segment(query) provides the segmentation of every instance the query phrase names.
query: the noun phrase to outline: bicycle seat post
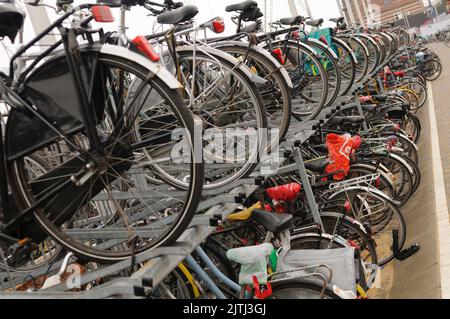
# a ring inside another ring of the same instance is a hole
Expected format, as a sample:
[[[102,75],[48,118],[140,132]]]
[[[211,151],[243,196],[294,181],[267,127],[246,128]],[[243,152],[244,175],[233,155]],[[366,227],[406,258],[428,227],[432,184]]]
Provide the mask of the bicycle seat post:
[[[122,5],[120,9],[120,20],[118,30],[118,37],[119,41],[118,43],[120,47],[124,47],[127,45],[126,34],[126,11],[130,11],[130,7],[125,5]]]

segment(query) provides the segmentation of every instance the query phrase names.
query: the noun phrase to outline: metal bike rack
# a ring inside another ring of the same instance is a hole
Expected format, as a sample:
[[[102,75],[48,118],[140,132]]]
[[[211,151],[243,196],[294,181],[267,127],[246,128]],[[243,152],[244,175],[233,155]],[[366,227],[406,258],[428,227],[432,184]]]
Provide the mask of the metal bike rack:
[[[22,273],[0,272],[0,288],[13,290],[9,292],[0,292],[0,299],[35,299],[98,298],[129,298],[144,297],[149,290],[156,287],[188,256],[206,239],[227,216],[237,210],[244,199],[253,193],[262,182],[264,177],[257,169],[251,177],[234,182],[229,185],[213,190],[204,191],[202,196],[204,199],[200,202],[198,211],[207,213],[197,215],[186,230],[173,245],[154,249],[136,256],[133,261],[127,260],[108,265],[101,266],[97,269],[81,275],[79,284],[82,286],[100,279],[116,275],[121,272],[130,270],[133,265],[143,265],[140,269],[128,277],[119,278],[97,286],[84,292],[73,292],[65,283],[54,286],[45,290],[30,292],[15,292],[13,288],[32,278],[36,278],[48,274],[53,274],[62,266],[62,259],[54,263],[49,267],[44,267],[36,271],[28,273]],[[280,158],[291,156],[294,163],[279,168],[275,175],[298,172],[300,176],[315,223],[322,225],[319,211],[301,153],[299,146],[308,140],[315,132],[312,127],[326,123],[332,114],[343,106],[356,107],[363,116],[361,105],[355,95],[369,81],[375,79],[380,81],[379,72],[391,61],[388,61],[351,88],[348,95],[340,97],[335,101],[334,105],[323,109],[315,121],[293,123],[287,135],[287,140],[280,145]]]

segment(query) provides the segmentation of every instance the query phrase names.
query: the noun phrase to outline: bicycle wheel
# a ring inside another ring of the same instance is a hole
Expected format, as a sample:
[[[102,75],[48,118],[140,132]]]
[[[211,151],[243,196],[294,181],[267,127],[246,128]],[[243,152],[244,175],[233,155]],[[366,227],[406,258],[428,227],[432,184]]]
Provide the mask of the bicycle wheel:
[[[378,173],[380,173],[380,176],[378,180],[374,182],[372,186],[376,187],[376,188],[384,193],[390,198],[395,199],[395,191],[393,186],[389,178],[384,172],[380,172],[376,166],[372,165],[364,164],[360,164],[356,163],[351,165],[349,173],[347,174],[347,178],[350,179],[361,177]]]
[[[43,233],[39,240],[37,240],[36,245],[32,245],[30,250],[26,253],[23,250],[18,256],[10,255],[7,261],[7,265],[4,264],[2,259],[0,257],[0,269],[11,271],[15,273],[28,273],[39,269],[42,267],[47,267],[60,255],[62,248],[53,239],[49,238]],[[31,155],[24,159],[27,172],[32,176],[41,176],[50,170],[48,164],[40,156]],[[41,232],[40,230],[34,221],[27,221],[19,224],[14,234],[18,238],[26,237],[30,233],[35,234],[37,231],[40,236]],[[6,254],[9,245],[5,243],[4,246],[0,241],[0,246]],[[6,213],[4,217],[8,218],[8,213]]]
[[[398,155],[399,157],[403,158],[403,160],[407,161],[408,165],[412,168],[413,172],[412,176],[413,178],[413,186],[412,193],[414,194],[416,192],[420,185],[421,181],[421,174],[420,170],[418,166],[412,159],[407,156],[402,156],[404,155],[400,152],[398,152],[394,151],[393,153]]]
[[[324,228],[324,232],[333,236],[339,236],[347,240],[353,245],[357,246],[360,252],[362,261],[367,265],[375,265],[379,264],[379,258],[375,242],[371,236],[365,231],[364,226],[360,224],[350,217],[338,212],[321,212],[320,214]]]
[[[396,146],[395,152],[400,152],[400,154],[402,158],[407,157],[417,164],[419,163],[419,158],[417,149],[414,144],[410,139],[403,135],[395,134],[381,134],[387,138],[395,137],[396,141],[395,148]],[[401,151],[397,149],[397,148],[401,149]]]
[[[327,288],[323,291],[323,286],[309,282],[299,279],[287,279],[283,280],[277,281],[271,283],[272,289],[272,294],[269,299],[311,299],[341,299],[333,291]],[[323,292],[323,298],[321,297]]]
[[[409,200],[412,195],[414,185],[413,181],[413,177],[409,167],[407,167],[407,162],[393,154],[386,155],[374,154],[370,158],[377,163],[381,163],[386,172],[390,177],[395,191],[395,195],[394,199],[400,202],[400,207],[404,205]]]
[[[328,82],[328,95],[327,100],[325,106],[331,106],[338,96],[341,90],[341,83],[342,81],[341,70],[338,63],[338,60],[334,58],[333,54],[329,51],[329,47],[324,48],[324,47],[312,41],[308,41],[307,44],[315,50],[318,58],[323,66],[327,76]]]
[[[364,43],[368,50],[369,63],[368,72],[371,73],[375,72],[378,67],[380,66],[382,55],[381,50],[379,46],[375,40],[371,37],[366,35],[359,35],[359,39]]]
[[[195,116],[203,120],[203,151],[205,175],[205,182],[203,189],[207,190],[220,188],[251,174],[259,162],[259,156],[267,150],[266,132],[268,128],[265,104],[257,87],[248,76],[231,62],[223,57],[223,53],[215,55],[213,51],[206,53],[200,50],[194,51],[189,47],[185,48],[179,47],[177,53],[182,82],[185,87],[184,98],[191,101],[191,109]],[[181,183],[177,179],[176,183]]]
[[[428,96],[428,92],[426,86],[417,80],[418,81],[410,80],[409,79],[402,83],[402,86],[406,87],[415,92],[419,98],[419,101],[418,108],[420,108],[426,103]]]
[[[308,234],[300,234],[296,235],[291,235],[291,250],[299,250],[322,249],[334,249],[347,247],[341,243],[337,241],[335,237],[330,235]]]
[[[367,74],[369,70],[369,52],[367,47],[362,41],[357,38],[353,37],[347,37],[338,35],[338,38],[343,40],[349,45],[353,52],[357,61],[355,71],[356,73],[354,82],[357,83],[361,82]]]
[[[270,136],[270,139],[278,142],[284,139],[291,123],[291,104],[290,89],[283,76],[280,71],[279,65],[277,66],[265,56],[248,45],[243,46],[240,41],[238,45],[228,42],[218,43],[215,47],[234,56],[239,60],[243,60],[245,64],[259,76],[268,81],[268,83],[257,86],[264,101],[268,123],[268,127],[272,129],[279,129],[278,136]]]
[[[305,121],[315,119],[327,102],[328,94],[328,80],[326,72],[320,61],[315,55],[315,51],[302,44],[290,42],[286,43],[282,42],[276,42],[273,48],[282,50],[285,61],[284,67],[290,75],[294,86],[291,94],[292,100],[292,114],[298,121]]]
[[[450,37],[447,36],[444,41],[444,45],[448,47],[450,47]]]
[[[421,125],[420,121],[417,116],[416,116],[410,112],[406,112],[403,117],[394,117],[396,116],[391,114],[391,121],[394,123],[399,124],[401,129],[403,129],[405,133],[411,140],[413,142],[416,144],[419,142],[421,135]]]
[[[364,188],[356,189],[347,190],[331,198],[334,200],[337,199],[345,200],[349,202],[351,206],[351,211],[350,216],[364,225],[370,230],[371,238],[375,243],[377,260],[379,265],[383,265],[394,259],[392,248],[392,230],[399,230],[399,248],[402,248],[406,239],[406,224],[402,215],[398,207],[385,198]],[[344,235],[340,234],[343,238],[349,238]]]
[[[436,59],[431,59],[429,60],[428,60],[423,63],[422,72],[427,81],[434,81],[438,79],[442,73],[442,65],[440,61]]]
[[[180,299],[184,300],[191,299],[195,299],[199,297],[199,292],[195,282],[193,281],[191,276],[184,265],[180,263],[179,267],[175,268],[153,291],[150,298],[157,299]],[[191,278],[188,278],[189,275]]]
[[[343,96],[347,94],[355,82],[356,74],[356,65],[351,48],[343,41],[337,38],[333,38],[333,42],[337,48],[339,54],[338,67],[340,68],[342,77],[340,96]]]
[[[100,85],[99,94],[92,97],[96,113],[97,124],[96,129],[105,151],[98,162],[91,158],[89,143],[83,129],[72,132],[63,138],[57,135],[44,146],[36,146],[33,154],[46,154],[45,159],[52,170],[40,176],[32,176],[27,173],[24,157],[19,157],[8,161],[11,188],[21,209],[37,206],[31,213],[37,223],[61,245],[79,256],[98,262],[116,262],[158,247],[173,243],[186,228],[196,212],[203,183],[203,165],[196,156],[193,145],[194,127],[193,116],[184,105],[176,91],[170,88],[159,78],[149,77],[150,71],[142,65],[123,56],[89,51],[84,51],[82,55],[85,71],[94,74],[92,78],[96,85]],[[187,180],[187,188],[175,191],[170,185],[151,183],[147,176],[160,173]],[[188,161],[178,162],[171,152],[179,143],[188,147],[184,155]],[[49,62],[57,64],[59,72],[69,72],[64,56]],[[165,162],[161,160],[157,163],[148,160],[150,154],[164,154]],[[45,67],[43,72],[35,71],[34,79],[47,75]],[[139,90],[134,90],[126,83],[137,83]],[[178,129],[185,133],[173,138]],[[66,95],[74,94],[68,86]],[[88,61],[98,61],[94,65]]]

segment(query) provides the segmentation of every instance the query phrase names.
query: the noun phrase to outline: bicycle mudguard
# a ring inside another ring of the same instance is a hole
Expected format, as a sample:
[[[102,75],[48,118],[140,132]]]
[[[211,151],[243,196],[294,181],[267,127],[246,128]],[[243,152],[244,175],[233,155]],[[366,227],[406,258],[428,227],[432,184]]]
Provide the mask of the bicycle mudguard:
[[[272,46],[277,47],[275,46],[284,47],[286,44],[288,48],[290,46],[295,46],[300,47],[306,51],[309,52],[310,55],[313,56],[317,57],[317,53],[313,48],[306,44],[302,42],[298,42],[290,40],[277,40],[279,41],[274,41],[272,42]],[[270,48],[269,45],[268,45],[263,48],[267,50],[271,49]]]
[[[256,51],[260,54],[264,56],[268,61],[269,62],[273,64],[275,68],[279,70],[289,88],[293,88],[293,84],[289,75],[285,68],[266,50],[260,47],[253,45],[250,48],[250,49]],[[249,44],[237,41],[225,41],[223,42],[218,42],[210,45],[215,48],[219,48],[232,45],[233,46],[238,46],[248,50],[249,48]]]
[[[350,52],[350,55],[355,64],[358,64],[358,61],[356,56],[354,52],[346,42],[338,38],[333,37],[333,41],[343,47],[348,51],[346,52]]]
[[[362,40],[358,39],[356,36],[342,35],[338,34],[334,39],[336,38],[339,39],[344,39],[353,40],[359,44],[364,50],[367,56],[370,56],[369,50]],[[352,51],[353,53],[353,50]]]
[[[72,135],[83,129],[82,117],[72,78],[64,53],[60,52],[49,59],[29,75],[24,82],[24,89],[21,95],[27,99],[46,119],[65,134]],[[121,57],[132,61],[145,68],[158,77],[172,89],[180,89],[181,85],[170,72],[161,65],[155,63],[140,54],[134,53],[127,49],[111,45],[99,45],[89,46],[85,45],[79,47],[84,63],[80,68],[86,87],[87,92],[92,91],[93,105],[97,106],[96,115],[102,115],[106,97],[105,88],[98,72],[93,76],[89,71],[97,55]],[[57,134],[41,120],[22,107],[13,107],[9,115],[5,133],[6,147],[6,156],[9,161],[19,158],[52,143],[59,138]],[[94,83],[90,89],[88,83]],[[105,77],[101,78],[106,81]]]
[[[215,56],[219,57],[229,62],[234,65],[246,75],[253,83],[258,84],[263,84],[267,83],[267,80],[254,74],[243,62],[235,58],[231,55],[218,49],[203,46],[201,47],[194,48],[194,46],[180,46],[176,48],[176,52],[180,53],[185,52],[189,52],[196,51],[203,52],[207,55],[214,57]]]
[[[396,154],[391,153],[387,156],[395,159],[402,163],[407,169],[411,175],[414,175],[414,170],[409,163],[400,156]]]
[[[329,52],[333,57],[335,60],[339,60],[339,58],[335,51],[332,49],[330,45],[327,45],[319,40],[312,38],[308,38],[306,43],[310,43],[314,45],[318,46],[322,48],[322,50]]]

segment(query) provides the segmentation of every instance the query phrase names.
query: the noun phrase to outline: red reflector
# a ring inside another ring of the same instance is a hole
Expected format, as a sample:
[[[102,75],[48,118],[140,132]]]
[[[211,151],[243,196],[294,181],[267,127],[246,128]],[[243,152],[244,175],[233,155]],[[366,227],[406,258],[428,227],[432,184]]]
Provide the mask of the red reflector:
[[[375,185],[377,188],[381,186],[381,179],[379,176],[375,181]]]
[[[95,21],[97,22],[104,23],[108,23],[113,22],[115,21],[111,11],[110,7],[106,6],[94,6],[90,9]]]
[[[295,39],[299,39],[300,37],[300,32],[299,31],[296,31],[292,32],[292,37]]]
[[[352,247],[356,248],[357,250],[361,250],[361,248],[358,244],[351,240],[348,240],[349,245]]]
[[[160,61],[160,56],[155,52],[153,48],[144,36],[138,36],[133,39],[132,43],[139,51],[147,56],[151,61],[156,62]]]
[[[216,20],[212,22],[213,28],[215,33],[223,33],[225,30],[225,24],[223,19],[221,18],[216,18]]]
[[[285,63],[285,58],[284,60],[283,54],[280,48],[277,48],[272,51],[273,54],[282,65],[286,64]]]
[[[362,143],[362,138],[359,136],[357,135],[352,138],[353,142],[353,148],[354,150],[358,150],[361,147]]]
[[[344,205],[344,210],[348,213],[352,212],[351,211],[351,206],[349,201],[346,201]]]
[[[323,35],[320,37],[320,41],[327,45],[328,45],[328,42],[324,36]]]

